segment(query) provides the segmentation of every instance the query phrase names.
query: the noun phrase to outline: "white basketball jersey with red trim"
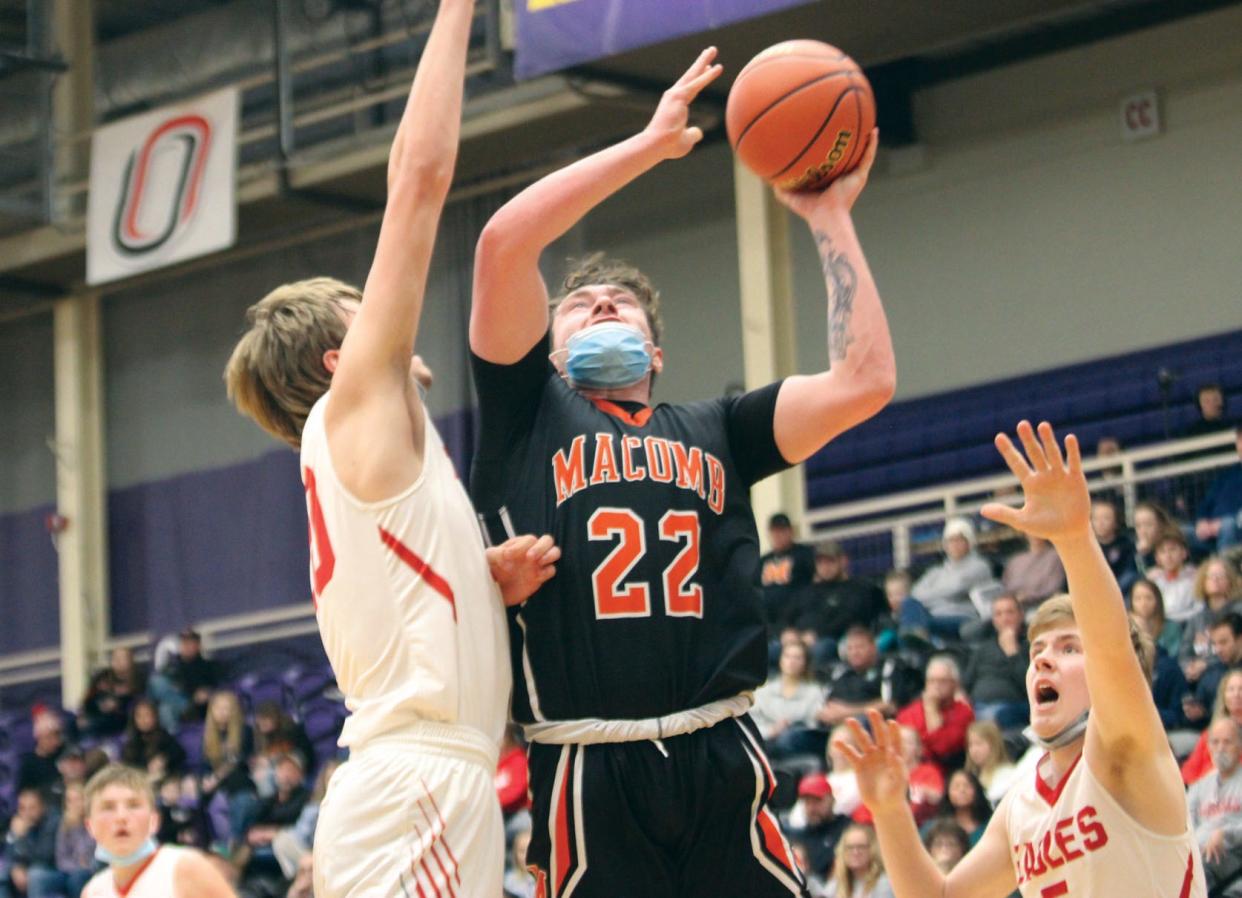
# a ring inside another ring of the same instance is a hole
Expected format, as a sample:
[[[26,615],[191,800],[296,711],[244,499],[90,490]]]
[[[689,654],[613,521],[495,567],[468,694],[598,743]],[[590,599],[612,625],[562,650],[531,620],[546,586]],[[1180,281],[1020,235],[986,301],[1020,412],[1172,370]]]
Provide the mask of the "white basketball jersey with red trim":
[[[1080,755],[1058,787],[1049,787],[1036,772],[1013,785],[997,809],[1005,823],[1017,882],[1023,898],[1097,898],[1101,896],[1123,896],[1127,898],[1206,898],[1206,886],[1199,852],[1188,821],[1183,835],[1165,836],[1149,831],[1135,822],[1100,784]]]
[[[430,416],[426,417],[423,472],[413,484],[393,498],[379,502],[360,502],[339,483],[330,457],[324,421],[327,394],[312,407],[302,435],[301,466],[307,501],[311,547],[311,576],[321,637],[350,712],[339,743],[355,749],[374,736],[399,730],[405,721],[421,719],[471,726],[499,744],[507,714],[511,688],[506,621],[500,593],[490,574],[477,517]]]
[[[114,882],[112,869],[107,868],[99,872],[90,880],[81,893],[82,898],[177,898],[175,870],[178,863],[189,850],[164,844],[153,854],[125,888],[118,888]]]

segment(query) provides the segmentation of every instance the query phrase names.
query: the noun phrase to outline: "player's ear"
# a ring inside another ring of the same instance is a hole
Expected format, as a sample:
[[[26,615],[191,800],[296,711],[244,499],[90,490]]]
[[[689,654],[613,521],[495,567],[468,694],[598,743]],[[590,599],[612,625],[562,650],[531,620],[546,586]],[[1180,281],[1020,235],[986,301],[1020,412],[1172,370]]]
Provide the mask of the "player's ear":
[[[340,351],[338,347],[324,351],[322,358],[322,363],[325,369],[330,373],[334,373],[339,363]]]
[[[149,829],[149,835],[153,837],[158,833],[161,821],[159,811],[153,808],[150,818]]]
[[[652,370],[654,374],[658,374],[662,373],[663,365],[663,350],[659,347],[653,347],[652,356]]]

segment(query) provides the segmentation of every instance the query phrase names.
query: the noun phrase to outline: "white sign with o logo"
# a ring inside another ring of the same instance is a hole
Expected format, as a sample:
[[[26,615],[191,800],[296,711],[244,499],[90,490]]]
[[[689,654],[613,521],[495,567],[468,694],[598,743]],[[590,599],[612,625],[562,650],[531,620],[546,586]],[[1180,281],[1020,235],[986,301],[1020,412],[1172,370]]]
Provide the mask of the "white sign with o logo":
[[[236,136],[239,102],[238,90],[230,88],[181,104],[128,118],[100,128],[93,134],[87,222],[87,282],[93,286],[179,262],[232,246],[236,238]]]

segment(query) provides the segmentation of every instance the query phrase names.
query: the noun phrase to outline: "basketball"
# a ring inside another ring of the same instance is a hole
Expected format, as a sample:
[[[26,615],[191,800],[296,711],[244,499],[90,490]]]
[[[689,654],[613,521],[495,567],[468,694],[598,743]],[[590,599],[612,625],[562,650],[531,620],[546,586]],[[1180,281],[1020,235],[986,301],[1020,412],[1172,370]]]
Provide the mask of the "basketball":
[[[862,158],[868,137],[875,125],[876,113],[871,86],[857,64],[844,51],[815,40],[793,40],[771,46],[754,57],[737,76],[729,94],[726,112],[726,130],[735,153],[748,168],[778,188],[789,190],[817,190],[855,167]]]

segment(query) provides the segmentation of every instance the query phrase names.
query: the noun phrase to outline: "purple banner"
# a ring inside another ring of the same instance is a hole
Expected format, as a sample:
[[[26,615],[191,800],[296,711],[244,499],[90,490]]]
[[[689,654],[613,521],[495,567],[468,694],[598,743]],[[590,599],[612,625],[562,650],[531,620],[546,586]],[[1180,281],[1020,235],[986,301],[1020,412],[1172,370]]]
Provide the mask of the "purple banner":
[[[515,0],[516,26],[516,76],[523,79],[681,36],[706,31],[732,23],[808,3],[813,0]]]

